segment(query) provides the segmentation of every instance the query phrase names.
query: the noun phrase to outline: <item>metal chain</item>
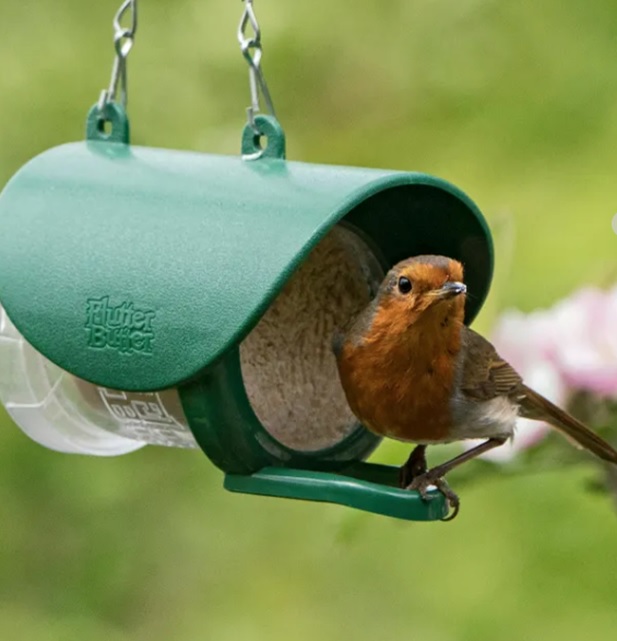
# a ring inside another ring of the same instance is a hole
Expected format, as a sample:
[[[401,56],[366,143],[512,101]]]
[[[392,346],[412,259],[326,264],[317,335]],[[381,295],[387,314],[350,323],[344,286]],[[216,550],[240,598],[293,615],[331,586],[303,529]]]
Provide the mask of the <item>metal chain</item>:
[[[261,32],[253,7],[253,0],[242,0],[245,6],[238,29],[237,36],[241,51],[249,66],[249,80],[251,104],[247,109],[248,124],[258,133],[255,123],[255,115],[260,112],[260,91],[265,102],[267,110],[272,116],[276,115],[270,93],[267,86],[261,66],[262,53]],[[248,33],[249,26],[253,33],[251,37]]]
[[[109,87],[101,92],[98,104],[99,110],[103,110],[105,105],[115,101],[119,85],[120,87],[120,101],[123,107],[126,108],[128,99],[127,70],[126,61],[129,53],[133,46],[137,25],[137,0],[125,0],[120,7],[113,20],[114,38],[114,47],[116,55],[113,65]],[[124,27],[120,24],[125,16],[129,16],[129,27]]]

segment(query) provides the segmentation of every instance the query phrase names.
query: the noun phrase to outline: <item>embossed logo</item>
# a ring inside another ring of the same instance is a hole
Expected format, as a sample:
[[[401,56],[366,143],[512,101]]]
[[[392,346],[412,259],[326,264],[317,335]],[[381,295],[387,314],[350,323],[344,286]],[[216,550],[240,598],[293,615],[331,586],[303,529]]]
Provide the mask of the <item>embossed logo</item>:
[[[156,314],[153,309],[138,308],[131,302],[125,301],[118,305],[111,305],[109,295],[101,298],[92,298],[87,300],[85,329],[87,333],[88,346],[95,349],[113,349],[123,354],[129,354],[138,353],[148,355],[152,354],[154,335],[153,323]]]

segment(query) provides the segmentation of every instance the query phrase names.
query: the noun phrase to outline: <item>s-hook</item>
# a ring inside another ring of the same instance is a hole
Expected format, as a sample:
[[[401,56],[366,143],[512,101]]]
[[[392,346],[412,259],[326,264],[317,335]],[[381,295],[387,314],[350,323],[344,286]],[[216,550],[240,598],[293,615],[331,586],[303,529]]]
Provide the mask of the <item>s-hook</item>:
[[[274,117],[276,116],[271,96],[267,86],[261,66],[262,53],[261,32],[253,7],[253,0],[242,0],[245,6],[238,29],[237,36],[241,51],[249,66],[249,79],[251,103],[247,110],[248,123],[256,134],[260,134],[255,122],[255,117],[260,111],[260,105],[259,96],[261,92],[269,114]],[[249,27],[252,32],[252,37],[249,33]]]
[[[137,29],[137,0],[125,0],[120,7],[113,20],[115,57],[109,87],[101,92],[98,104],[99,111],[103,113],[107,105],[116,101],[116,96],[120,85],[120,103],[125,110],[128,98],[127,91],[127,57],[134,43],[135,34]],[[129,27],[123,27],[121,23],[124,17],[128,17]]]

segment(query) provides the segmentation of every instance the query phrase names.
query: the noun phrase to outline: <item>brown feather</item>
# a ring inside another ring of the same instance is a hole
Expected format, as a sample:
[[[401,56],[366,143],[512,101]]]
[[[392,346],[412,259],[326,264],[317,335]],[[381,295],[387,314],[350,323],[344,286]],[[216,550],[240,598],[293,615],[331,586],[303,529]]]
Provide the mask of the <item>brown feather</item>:
[[[506,361],[499,356],[491,343],[471,329],[462,327],[462,344],[463,369],[461,384],[461,390],[466,396],[479,401],[488,401],[500,396],[515,396],[522,383],[522,378]]]
[[[522,389],[524,396],[520,401],[521,415],[530,418],[544,420],[572,439],[604,460],[617,464],[617,452],[612,446],[577,419],[566,412],[535,391],[523,385]]]

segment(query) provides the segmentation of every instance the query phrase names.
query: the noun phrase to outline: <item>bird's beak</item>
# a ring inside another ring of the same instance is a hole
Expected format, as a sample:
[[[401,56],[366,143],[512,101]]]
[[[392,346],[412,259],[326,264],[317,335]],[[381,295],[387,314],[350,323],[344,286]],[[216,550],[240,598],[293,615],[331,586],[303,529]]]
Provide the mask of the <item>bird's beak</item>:
[[[465,284],[460,282],[452,281],[448,281],[440,288],[433,291],[433,295],[439,300],[451,299],[461,294],[466,294],[467,288]]]

